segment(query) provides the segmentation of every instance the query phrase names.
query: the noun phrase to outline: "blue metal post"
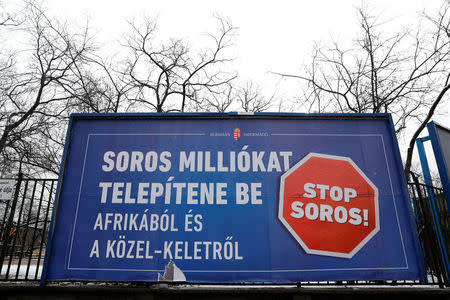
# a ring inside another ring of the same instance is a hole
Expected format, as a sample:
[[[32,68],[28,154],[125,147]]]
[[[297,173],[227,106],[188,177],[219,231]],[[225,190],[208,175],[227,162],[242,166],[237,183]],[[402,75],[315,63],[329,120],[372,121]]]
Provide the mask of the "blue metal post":
[[[423,147],[423,142],[430,140],[429,136],[417,139],[416,142],[417,147],[423,173],[425,184],[427,185],[428,199],[430,204],[433,220],[436,230],[441,256],[443,261],[447,279],[450,281],[450,266],[449,257],[446,249],[445,240],[443,236],[441,227],[432,189],[432,181],[428,163],[424,146]]]
[[[426,154],[423,144],[423,142],[428,141],[430,140],[429,136],[425,137],[416,139],[416,143],[420,160],[424,178],[425,184],[429,186],[432,186],[431,174],[430,173],[429,166],[427,161]]]

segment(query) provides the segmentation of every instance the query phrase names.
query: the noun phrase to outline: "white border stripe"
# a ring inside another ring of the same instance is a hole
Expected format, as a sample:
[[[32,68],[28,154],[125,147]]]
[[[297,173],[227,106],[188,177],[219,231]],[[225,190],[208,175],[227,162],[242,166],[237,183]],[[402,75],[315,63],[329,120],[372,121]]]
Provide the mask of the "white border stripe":
[[[89,134],[90,137],[90,135],[95,136],[108,136],[112,135],[113,136],[137,136],[141,135],[156,136],[203,136],[206,134],[202,133],[141,133],[131,134],[133,133],[128,134],[124,134],[120,133],[116,134],[112,133],[112,134],[97,133],[95,134]]]
[[[173,136],[180,135],[187,136],[192,135],[201,136],[206,134],[202,133],[142,133],[132,134],[134,133],[126,134],[116,134],[99,133],[95,134],[88,134],[86,143],[86,147],[82,171],[80,182],[80,186],[78,196],[76,209],[72,234],[70,245],[68,261],[67,262],[67,269],[70,270],[75,269],[70,267],[71,257],[73,246],[74,233],[76,228],[76,226],[78,219],[78,212],[82,186],[83,184],[84,174],[87,156],[89,145],[91,135],[92,136],[106,136],[111,135],[115,136],[122,135],[126,136],[143,135],[169,135]],[[88,270],[102,270],[100,269],[85,269]]]
[[[400,267],[352,268],[324,269],[310,269],[288,270],[278,269],[280,270],[183,270],[183,272],[194,272],[217,273],[235,272],[238,273],[247,272],[262,273],[285,272],[305,272],[328,271],[349,271],[353,270],[357,271],[362,270],[395,270],[408,269],[408,263],[400,225],[397,210],[395,203],[395,197],[393,189],[392,181],[389,169],[384,141],[382,134],[298,134],[295,133],[291,134],[270,134],[273,136],[357,136],[380,137],[382,142],[388,174],[396,216],[398,226],[402,243],[404,256],[406,263],[406,267]],[[165,270],[137,269],[130,269],[86,268],[80,268],[70,267],[70,262],[73,244],[74,234],[77,220],[79,203],[81,195],[82,184],[84,177],[84,172],[86,161],[88,148],[91,135],[94,136],[121,135],[127,136],[138,135],[173,135],[171,136],[181,135],[204,136],[204,133],[184,133],[180,134],[176,133],[160,133],[114,134],[100,133],[102,134],[88,134],[88,138],[86,143],[86,147],[79,192],[72,236],[67,267],[68,270],[89,270],[110,271],[114,271],[161,272]]]
[[[73,244],[74,234],[76,226],[77,219],[78,213],[79,204],[81,195],[81,191],[84,177],[84,174],[86,161],[88,150],[90,138],[90,134],[89,133],[86,143],[86,150],[85,152],[83,165],[80,183],[80,185],[77,203],[75,216],[73,228],[72,232],[72,236],[70,246],[69,256],[68,261],[67,268],[70,269],[70,263],[72,250]]]
[[[305,134],[289,133],[283,134],[285,133],[273,133],[270,135],[275,136],[383,136],[380,134]]]
[[[382,140],[385,158],[387,166],[388,175],[391,189],[392,195],[392,200],[393,202],[396,215],[397,222],[398,228],[400,234],[401,242],[403,247],[403,251],[407,269],[409,267],[408,263],[405,246],[404,243],[401,228],[399,222],[399,220],[394,193],[391,176],[389,169],[389,165],[387,160],[387,156],[384,141],[383,136],[381,136],[381,140]]]
[[[407,267],[383,267],[381,268],[353,268],[331,269],[312,269],[292,270],[286,269],[264,270],[218,270],[220,271],[214,270],[182,270],[184,274],[187,272],[194,273],[265,273],[288,272],[307,272],[330,271],[340,271],[344,270],[349,271],[356,270],[354,271],[365,270],[392,270],[407,269]],[[71,270],[90,270],[113,271],[125,271],[148,272],[164,272],[164,269],[159,270],[149,269],[116,269],[110,268],[112,269],[104,268],[95,269],[89,268],[71,268]]]

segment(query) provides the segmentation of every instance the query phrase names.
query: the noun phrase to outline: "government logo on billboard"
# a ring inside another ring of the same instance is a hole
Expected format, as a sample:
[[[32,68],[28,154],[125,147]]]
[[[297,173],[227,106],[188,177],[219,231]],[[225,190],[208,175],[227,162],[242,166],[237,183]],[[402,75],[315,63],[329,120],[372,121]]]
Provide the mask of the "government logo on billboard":
[[[235,128],[237,129],[234,129],[233,134],[234,140],[239,140],[241,137],[241,132],[239,128]]]

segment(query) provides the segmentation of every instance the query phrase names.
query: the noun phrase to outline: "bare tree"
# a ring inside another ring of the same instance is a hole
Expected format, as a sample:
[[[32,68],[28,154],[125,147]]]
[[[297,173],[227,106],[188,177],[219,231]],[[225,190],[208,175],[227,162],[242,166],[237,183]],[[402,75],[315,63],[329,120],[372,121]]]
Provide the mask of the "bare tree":
[[[208,34],[207,38],[212,42],[212,46],[198,51],[192,51],[183,40],[171,39],[163,43],[156,39],[156,22],[147,21],[141,26],[130,24],[132,31],[126,39],[127,58],[119,61],[116,57],[104,58],[92,45],[88,32],[88,27],[72,32],[67,25],[49,17],[41,6],[30,0],[25,2],[26,6],[20,15],[20,23],[15,23],[14,30],[7,26],[2,26],[28,43],[25,49],[0,54],[0,174],[9,174],[15,170],[19,161],[24,161],[29,172],[58,174],[61,153],[64,145],[64,132],[71,112],[89,112],[96,113],[144,110],[161,112],[166,111],[184,111],[200,107],[200,103],[208,96],[221,97],[236,75],[222,70],[232,58],[227,56],[227,48],[232,45],[235,29],[229,22],[222,18],[217,18],[220,29],[214,34]],[[9,24],[11,16],[3,14],[1,20],[4,25]]]
[[[71,111],[90,113],[116,113],[120,111],[125,112],[130,110],[129,95],[133,87],[126,74],[122,71],[123,67],[120,67],[120,63],[113,59],[105,59],[98,55],[92,53],[80,62],[74,61],[74,76],[64,78],[64,84],[62,85],[67,93],[72,96],[71,107]]]
[[[416,31],[405,30],[389,35],[383,34],[383,28],[389,22],[383,22],[368,13],[366,9],[358,9],[361,33],[352,49],[344,49],[335,41],[330,48],[316,47],[311,63],[302,74],[275,73],[284,77],[299,79],[307,85],[303,90],[305,100],[302,104],[310,110],[317,112],[366,113],[392,113],[397,134],[403,133],[406,127],[419,122],[419,126],[411,138],[405,165],[405,173],[409,178],[413,148],[416,139],[431,117],[449,88],[450,47],[448,13],[448,5],[445,5],[437,18],[424,18],[423,22],[428,22],[428,26],[419,25]]]
[[[221,92],[212,93],[203,98],[198,100],[195,104],[193,109],[194,111],[203,112],[205,111],[210,112],[214,112],[223,113],[235,110],[236,105],[235,92],[235,88],[231,83],[227,83],[227,84],[223,86]]]
[[[263,93],[260,87],[253,82],[249,81],[241,86],[236,84],[227,84],[221,91],[206,96],[198,101],[198,105],[195,110],[197,111],[220,112],[238,111],[245,112],[262,112],[267,110],[275,103],[275,94],[268,98]]]
[[[40,6],[30,1],[26,5],[22,15],[22,21],[14,30],[14,34],[23,37],[28,43],[26,49],[21,50],[0,59],[0,135],[1,173],[10,172],[14,162],[25,156],[31,166],[37,163],[31,159],[42,154],[37,145],[46,143],[46,141],[36,141],[42,128],[58,122],[58,118],[67,110],[67,103],[72,96],[66,93],[63,87],[66,83],[66,79],[75,75],[75,66],[83,61],[85,53],[89,51],[89,41],[86,29],[79,33],[72,33],[66,25],[48,17]]]
[[[244,87],[238,89],[238,92],[236,96],[237,99],[240,104],[241,108],[244,112],[262,112],[269,109],[269,107],[274,103],[275,94],[268,98],[265,97],[262,92],[260,87],[251,82],[247,82]]]
[[[131,57],[128,61],[126,72],[133,87],[133,100],[136,105],[158,112],[178,111],[182,112],[186,111],[190,102],[197,102],[203,98],[202,94],[216,95],[227,84],[231,82],[237,75],[223,71],[224,65],[233,59],[226,55],[226,49],[231,46],[235,30],[231,23],[222,18],[217,18],[220,27],[216,34],[207,34],[212,42],[212,46],[203,50],[196,54],[192,52],[185,41],[178,39],[172,39],[167,42],[157,41],[157,27],[155,21],[145,20],[143,24],[130,23],[132,31],[127,37],[126,44]]]
[[[19,22],[16,15],[9,12],[8,11],[3,3],[4,2],[0,2],[0,26],[13,26],[18,24]]]

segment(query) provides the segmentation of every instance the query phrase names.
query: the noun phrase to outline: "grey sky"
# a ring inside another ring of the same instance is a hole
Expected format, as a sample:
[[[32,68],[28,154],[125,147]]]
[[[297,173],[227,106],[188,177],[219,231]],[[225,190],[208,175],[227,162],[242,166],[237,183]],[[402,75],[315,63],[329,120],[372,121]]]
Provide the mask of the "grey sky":
[[[173,0],[158,1],[152,0],[83,0],[73,1],[47,0],[43,3],[49,10],[50,14],[66,20],[70,23],[82,24],[88,19],[98,41],[102,42],[104,47],[113,53],[118,48],[118,41],[127,30],[127,20],[144,16],[157,17],[160,36],[164,38],[178,37],[187,39],[193,48],[204,46],[207,40],[203,33],[214,30],[214,13],[229,18],[234,25],[239,28],[232,54],[236,58],[231,67],[239,74],[239,82],[251,80],[260,85],[266,95],[275,93],[287,100],[300,95],[296,80],[282,80],[268,72],[298,73],[301,69],[302,63],[310,59],[314,42],[328,44],[332,38],[349,47],[359,31],[356,7],[363,5],[369,7],[374,14],[385,20],[390,20],[388,28],[394,32],[399,29],[415,25],[421,12],[436,13],[443,1],[433,0],[381,0],[373,1],[347,0],[318,0],[314,1],[294,0],[263,1],[249,0],[243,1],[233,0],[223,1],[193,0],[189,1]],[[433,119],[450,128],[449,100],[439,106],[437,111],[441,114]],[[402,151],[406,150],[406,139],[400,139]],[[13,0],[7,4],[21,2]]]

